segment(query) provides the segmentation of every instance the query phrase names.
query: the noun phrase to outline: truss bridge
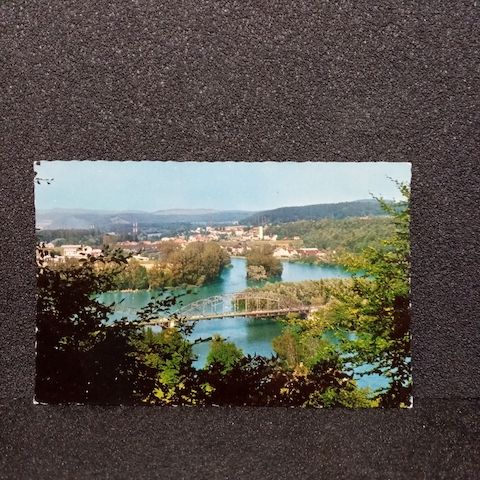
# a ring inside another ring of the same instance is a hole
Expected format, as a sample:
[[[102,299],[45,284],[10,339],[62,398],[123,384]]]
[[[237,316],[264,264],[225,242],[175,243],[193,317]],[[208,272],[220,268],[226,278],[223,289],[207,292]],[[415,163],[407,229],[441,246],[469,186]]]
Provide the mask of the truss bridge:
[[[280,295],[271,295],[263,293],[249,293],[242,293],[208,297],[186,305],[173,312],[173,318],[163,317],[157,319],[149,322],[150,325],[163,325],[175,322],[175,318],[180,319],[184,322],[237,317],[270,318],[284,316],[290,313],[296,313],[302,316],[306,316],[310,311],[311,307],[302,303]]]

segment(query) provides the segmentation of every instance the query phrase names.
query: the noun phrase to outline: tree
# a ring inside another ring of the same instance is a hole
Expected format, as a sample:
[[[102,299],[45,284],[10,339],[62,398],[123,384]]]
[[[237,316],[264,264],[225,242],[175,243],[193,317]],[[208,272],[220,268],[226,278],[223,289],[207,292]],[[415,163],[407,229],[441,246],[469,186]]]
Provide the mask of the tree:
[[[148,279],[149,289],[156,290],[171,286],[172,286],[173,282],[173,274],[170,267],[167,265],[163,265],[157,262],[147,273]]]
[[[147,271],[145,267],[141,265],[138,261],[130,259],[126,267],[122,271],[118,273],[116,280],[117,286],[120,289],[146,289],[149,287],[149,283]]]
[[[338,354],[333,353],[329,341],[315,335],[310,335],[302,332],[297,328],[290,326],[285,329],[280,336],[276,337],[272,342],[272,346],[279,357],[280,361],[284,367],[293,370],[303,368],[310,370],[319,362],[326,358],[338,360]]]
[[[264,266],[260,265],[251,265],[247,267],[247,277],[252,280],[256,281],[267,280],[268,276]]]
[[[193,344],[186,340],[178,328],[165,328],[160,332],[154,334],[150,328],[146,330],[144,338],[137,342],[137,346],[144,363],[150,370],[150,376],[154,378],[153,386],[145,401],[151,403],[169,405],[191,405],[201,402],[204,395],[203,388],[198,381],[196,371],[192,364],[196,358],[192,349]]]
[[[207,367],[215,365],[219,367],[221,374],[225,374],[232,370],[232,368],[244,357],[242,350],[237,347],[233,342],[228,342],[217,335],[213,337],[207,359]]]
[[[381,239],[386,238],[392,234],[394,229],[391,218],[385,216],[377,217],[358,217],[338,219],[305,220],[275,225],[269,228],[270,235],[276,234],[281,239],[299,236],[302,240],[305,247],[313,247],[326,250],[340,252],[359,253],[369,246],[377,247],[381,246]],[[330,261],[335,260],[334,255],[329,255],[326,260]],[[301,261],[314,260],[314,257],[308,257]]]
[[[195,242],[187,245],[185,249],[181,250],[176,250],[168,257],[167,261],[172,271],[173,279],[175,285],[201,285],[215,279],[229,262],[229,255],[215,242]]]
[[[142,365],[138,362],[132,340],[138,336],[138,326],[134,323],[109,323],[109,318],[113,310],[113,305],[105,305],[96,300],[96,294],[115,288],[115,276],[126,266],[127,258],[120,250],[105,249],[100,257],[88,256],[79,262],[53,266],[44,262],[45,251],[40,247],[37,274],[37,314],[36,397],[38,401],[55,402],[114,403],[131,402],[137,393],[141,395],[142,387],[138,383],[142,376]]]
[[[250,251],[248,251],[246,256],[247,260],[247,276],[250,278],[249,274],[258,275],[261,270],[257,269],[253,269],[250,267],[262,267],[264,270],[267,277],[281,276],[283,268],[281,261],[273,256],[274,247],[268,244],[264,244],[252,247]]]
[[[370,401],[367,397],[367,392],[358,390],[354,381],[339,368],[339,364],[332,360],[319,363],[313,370],[300,372],[283,369],[275,357],[269,358],[247,355],[236,361],[228,371],[224,371],[221,364],[213,363],[199,373],[204,385],[208,385],[208,394],[205,398],[205,404],[236,406],[280,406],[327,407],[339,405],[349,407],[357,407],[366,406]]]
[[[163,260],[167,260],[170,255],[175,251],[179,250],[179,246],[175,241],[171,240],[167,241],[163,241],[158,244],[157,248],[160,253]]]
[[[336,300],[316,314],[317,324],[323,328],[336,331],[338,342],[335,349],[347,360],[352,367],[370,365],[364,374],[374,373],[384,375],[388,380],[388,387],[379,393],[380,406],[410,406],[412,391],[410,337],[410,303],[409,296],[410,284],[409,201],[410,193],[407,185],[399,184],[400,191],[403,196],[403,202],[393,204],[377,199],[384,210],[392,217],[394,225],[394,234],[379,247],[369,247],[359,255],[348,255],[343,258],[343,262],[354,274],[352,285],[344,284],[331,291]]]
[[[106,404],[137,403],[191,404],[204,395],[192,365],[194,358],[192,348],[195,342],[190,342],[184,338],[192,331],[193,326],[174,315],[168,316],[175,321],[175,328],[165,328],[157,334],[150,329],[143,330],[141,326],[163,314],[168,314],[179,298],[164,292],[139,311],[135,320],[111,321],[114,305],[105,305],[97,300],[98,294],[115,288],[118,276],[127,267],[128,257],[120,250],[106,247],[99,258],[89,255],[79,262],[52,265],[43,261],[46,251],[40,247],[37,277],[38,291],[37,314],[37,356],[36,397],[39,401],[60,403],[72,402]]]

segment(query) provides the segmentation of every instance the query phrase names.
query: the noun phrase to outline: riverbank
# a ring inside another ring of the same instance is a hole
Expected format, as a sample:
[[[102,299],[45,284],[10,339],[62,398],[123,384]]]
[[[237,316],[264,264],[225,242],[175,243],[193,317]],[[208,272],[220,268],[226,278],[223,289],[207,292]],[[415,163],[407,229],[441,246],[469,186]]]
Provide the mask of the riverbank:
[[[182,307],[210,297],[239,293],[251,288],[279,289],[282,293],[296,285],[298,289],[294,294],[303,301],[309,294],[308,289],[322,283],[326,286],[331,282],[352,278],[349,273],[340,267],[323,266],[284,261],[282,278],[273,282],[251,282],[246,279],[246,258],[232,257],[232,268],[224,269],[217,281],[196,288],[181,297]],[[246,355],[261,355],[268,358],[275,354],[271,342],[281,334],[285,327],[284,323],[276,319],[260,319],[233,317],[231,318],[206,320],[197,322],[190,337],[192,341],[201,338],[208,338],[217,334],[234,343]],[[157,290],[137,290],[135,291],[124,291],[108,292],[98,296],[104,304],[118,304],[118,308],[113,314],[112,319],[119,319],[123,317],[134,319],[138,311],[152,301]],[[204,367],[210,346],[209,342],[194,345],[194,352],[197,356],[194,366],[199,369]],[[383,377],[358,377],[358,384],[362,387],[378,388],[383,385]],[[321,303],[320,295],[311,304]]]
[[[350,277],[351,274],[341,265],[325,263],[317,263],[297,261],[292,259],[280,259],[283,266],[283,271],[281,277],[270,277],[266,280],[259,281],[247,279],[246,272],[246,256],[231,256],[231,263],[225,266],[215,280],[199,285],[185,285],[169,286],[161,288],[117,289],[109,291],[127,293],[147,291],[157,292],[183,290],[195,290],[213,287],[215,289],[217,285],[224,283],[225,278],[229,277],[229,272],[235,270],[234,275],[237,284],[244,284],[244,288],[261,286],[272,283],[308,280],[315,280],[329,278],[343,278]],[[243,279],[239,278],[238,272],[239,264],[235,262],[240,262],[244,264],[240,268],[244,270],[244,275]]]
[[[280,257],[279,260],[283,262],[294,263],[298,263],[316,265],[320,265],[345,268],[345,266],[341,263],[340,259],[336,260],[335,257],[336,254],[332,254],[332,256],[329,256],[328,259],[324,259],[317,257],[306,256],[304,257]],[[246,259],[246,256],[242,255],[232,255],[229,257],[233,258]]]
[[[349,278],[349,273],[339,267],[330,267],[304,264],[282,261],[283,267],[282,277],[260,282],[249,281],[246,277],[246,258],[231,257],[231,267],[223,269],[218,279],[202,286],[188,289],[177,287],[167,289],[166,292],[183,294],[179,299],[184,307],[205,298],[233,294],[242,292],[249,288],[259,288],[269,285],[283,285],[290,282],[301,282],[307,280],[316,280],[336,278]],[[194,339],[201,332],[207,336],[218,334],[239,344],[246,354],[260,353],[269,357],[273,352],[271,344],[272,339],[278,335],[278,321],[268,322],[244,318],[231,320],[211,320],[198,323],[194,335]],[[116,309],[113,319],[119,319],[123,316],[134,319],[137,311],[144,307],[163,290],[130,290],[105,292],[99,296],[102,303],[109,304],[116,303]],[[200,361],[204,361],[204,357],[200,357]]]

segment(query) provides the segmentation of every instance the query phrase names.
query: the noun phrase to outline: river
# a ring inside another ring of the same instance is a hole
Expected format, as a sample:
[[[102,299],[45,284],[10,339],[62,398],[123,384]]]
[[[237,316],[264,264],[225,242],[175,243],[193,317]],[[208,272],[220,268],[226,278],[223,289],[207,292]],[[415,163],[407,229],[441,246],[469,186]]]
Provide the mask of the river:
[[[190,339],[209,337],[216,333],[233,342],[247,354],[256,354],[266,356],[270,356],[274,353],[271,344],[272,340],[281,333],[283,326],[282,322],[272,319],[230,318],[198,321]],[[262,285],[262,283],[247,281],[246,276],[246,259],[232,257],[230,267],[223,270],[219,279],[215,282],[195,289],[194,293],[182,297],[183,305],[211,296],[235,293],[242,291],[249,287]],[[341,267],[325,265],[315,265],[283,261],[283,272],[281,278],[273,281],[292,282],[333,278],[349,278],[349,273]],[[119,318],[123,316],[131,317],[138,310],[145,306],[155,295],[155,291],[140,290],[129,292],[108,292],[103,294],[98,298],[104,303],[117,303],[117,310],[113,318]],[[194,346],[194,350],[198,358],[195,363],[196,368],[204,367],[209,348],[209,343],[202,343]],[[385,379],[376,375],[357,379],[359,385],[377,388],[385,384]]]

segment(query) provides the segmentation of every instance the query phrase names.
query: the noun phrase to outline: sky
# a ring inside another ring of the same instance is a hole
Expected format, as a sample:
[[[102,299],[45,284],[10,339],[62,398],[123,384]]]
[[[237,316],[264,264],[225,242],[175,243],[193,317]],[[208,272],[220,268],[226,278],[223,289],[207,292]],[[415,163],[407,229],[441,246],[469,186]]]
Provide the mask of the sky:
[[[288,206],[342,202],[381,196],[387,199],[399,199],[398,189],[392,179],[410,183],[410,164],[387,162],[223,162],[96,161],[44,161],[34,167],[38,178],[52,179],[50,184],[43,182],[35,185],[36,209],[73,208],[104,210],[140,210],[152,212],[158,210],[184,208],[191,209],[200,208],[220,210],[241,210],[256,211]]]

